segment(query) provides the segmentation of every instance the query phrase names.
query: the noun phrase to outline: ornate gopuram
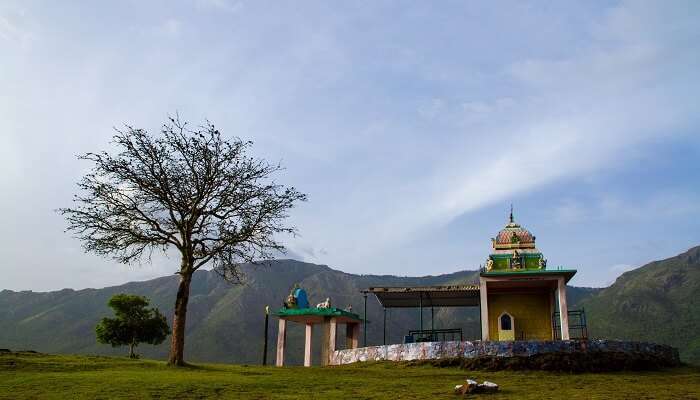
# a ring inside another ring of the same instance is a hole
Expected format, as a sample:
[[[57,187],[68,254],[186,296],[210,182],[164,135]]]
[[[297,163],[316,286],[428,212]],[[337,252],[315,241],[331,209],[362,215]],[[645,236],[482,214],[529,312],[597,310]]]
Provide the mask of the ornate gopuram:
[[[575,274],[576,270],[560,268],[548,269],[546,259],[536,247],[534,235],[514,221],[513,212],[511,208],[509,222],[492,241],[492,251],[480,273],[480,296],[482,340],[500,341],[569,339],[569,326],[566,293],[566,284]]]

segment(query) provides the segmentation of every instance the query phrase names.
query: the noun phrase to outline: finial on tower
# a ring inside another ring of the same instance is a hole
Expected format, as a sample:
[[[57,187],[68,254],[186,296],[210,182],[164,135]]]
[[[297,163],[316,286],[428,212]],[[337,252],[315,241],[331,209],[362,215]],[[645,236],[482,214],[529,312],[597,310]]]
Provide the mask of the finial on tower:
[[[511,202],[510,210],[510,214],[509,219],[511,224],[512,223],[514,222],[513,211],[513,206]]]

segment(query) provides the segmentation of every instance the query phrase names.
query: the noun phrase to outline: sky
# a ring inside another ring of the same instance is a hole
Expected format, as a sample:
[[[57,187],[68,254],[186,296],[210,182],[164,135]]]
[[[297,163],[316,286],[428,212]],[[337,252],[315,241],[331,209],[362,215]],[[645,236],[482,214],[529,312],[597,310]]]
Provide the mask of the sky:
[[[80,242],[64,231],[67,223],[54,210],[71,204],[77,181],[91,166],[75,158],[78,153],[110,149],[114,128],[127,124],[154,132],[174,112],[195,125],[210,120],[226,135],[254,141],[254,155],[286,166],[277,180],[307,193],[309,200],[292,211],[289,223],[298,228],[299,236],[283,238],[290,257],[357,274],[432,275],[479,268],[490,252],[490,241],[505,224],[512,203],[516,220],[533,233],[549,265],[578,269],[571,285],[606,287],[622,273],[652,261],[676,255],[700,243],[700,3],[696,1],[497,1],[441,2],[381,1],[246,1],[220,0],[100,2],[0,1],[0,133],[0,289],[45,291],[66,288],[101,287],[173,274],[179,266],[176,258],[156,257],[151,264],[127,266],[83,252]]]

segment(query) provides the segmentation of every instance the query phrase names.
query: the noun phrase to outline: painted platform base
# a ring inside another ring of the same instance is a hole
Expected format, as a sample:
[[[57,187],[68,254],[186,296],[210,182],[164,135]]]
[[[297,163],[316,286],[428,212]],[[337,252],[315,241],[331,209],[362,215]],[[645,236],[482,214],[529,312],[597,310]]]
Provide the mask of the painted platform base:
[[[533,358],[546,355],[569,356],[578,356],[594,360],[598,358],[605,359],[612,358],[619,359],[642,360],[648,365],[671,366],[680,365],[678,350],[673,347],[651,343],[610,340],[568,340],[566,341],[517,341],[509,342],[487,341],[472,341],[430,342],[377,346],[335,351],[330,358],[331,365],[339,365],[365,361],[405,361],[451,359],[476,359],[487,358],[492,359],[505,358]]]

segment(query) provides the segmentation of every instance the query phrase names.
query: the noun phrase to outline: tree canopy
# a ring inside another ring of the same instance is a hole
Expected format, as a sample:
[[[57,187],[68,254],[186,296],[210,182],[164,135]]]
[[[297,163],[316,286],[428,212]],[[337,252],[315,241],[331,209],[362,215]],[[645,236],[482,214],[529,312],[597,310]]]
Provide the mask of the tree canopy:
[[[140,296],[125,294],[117,294],[109,300],[108,305],[115,312],[115,318],[103,318],[95,329],[98,342],[116,347],[125,345],[129,346],[129,358],[137,358],[134,350],[141,342],[156,345],[162,343],[170,332],[166,319],[156,308],[147,308],[149,302],[147,298]]]
[[[184,330],[190,283],[194,271],[209,263],[227,282],[239,283],[241,278],[238,266],[242,263],[274,258],[275,254],[285,251],[279,235],[295,233],[295,228],[283,224],[288,212],[297,202],[306,200],[306,196],[294,188],[275,183],[272,177],[283,169],[279,164],[272,164],[248,155],[252,142],[234,138],[226,138],[209,122],[193,129],[177,117],[168,119],[159,134],[153,135],[144,130],[128,126],[114,136],[115,153],[103,152],[84,154],[78,158],[92,162],[93,167],[78,184],[80,191],[74,198],[74,207],[58,209],[68,220],[68,229],[81,239],[86,251],[113,257],[120,262],[128,264],[150,257],[154,250],[177,249],[181,258],[176,272],[181,277],[176,298],[170,364],[183,365]]]

